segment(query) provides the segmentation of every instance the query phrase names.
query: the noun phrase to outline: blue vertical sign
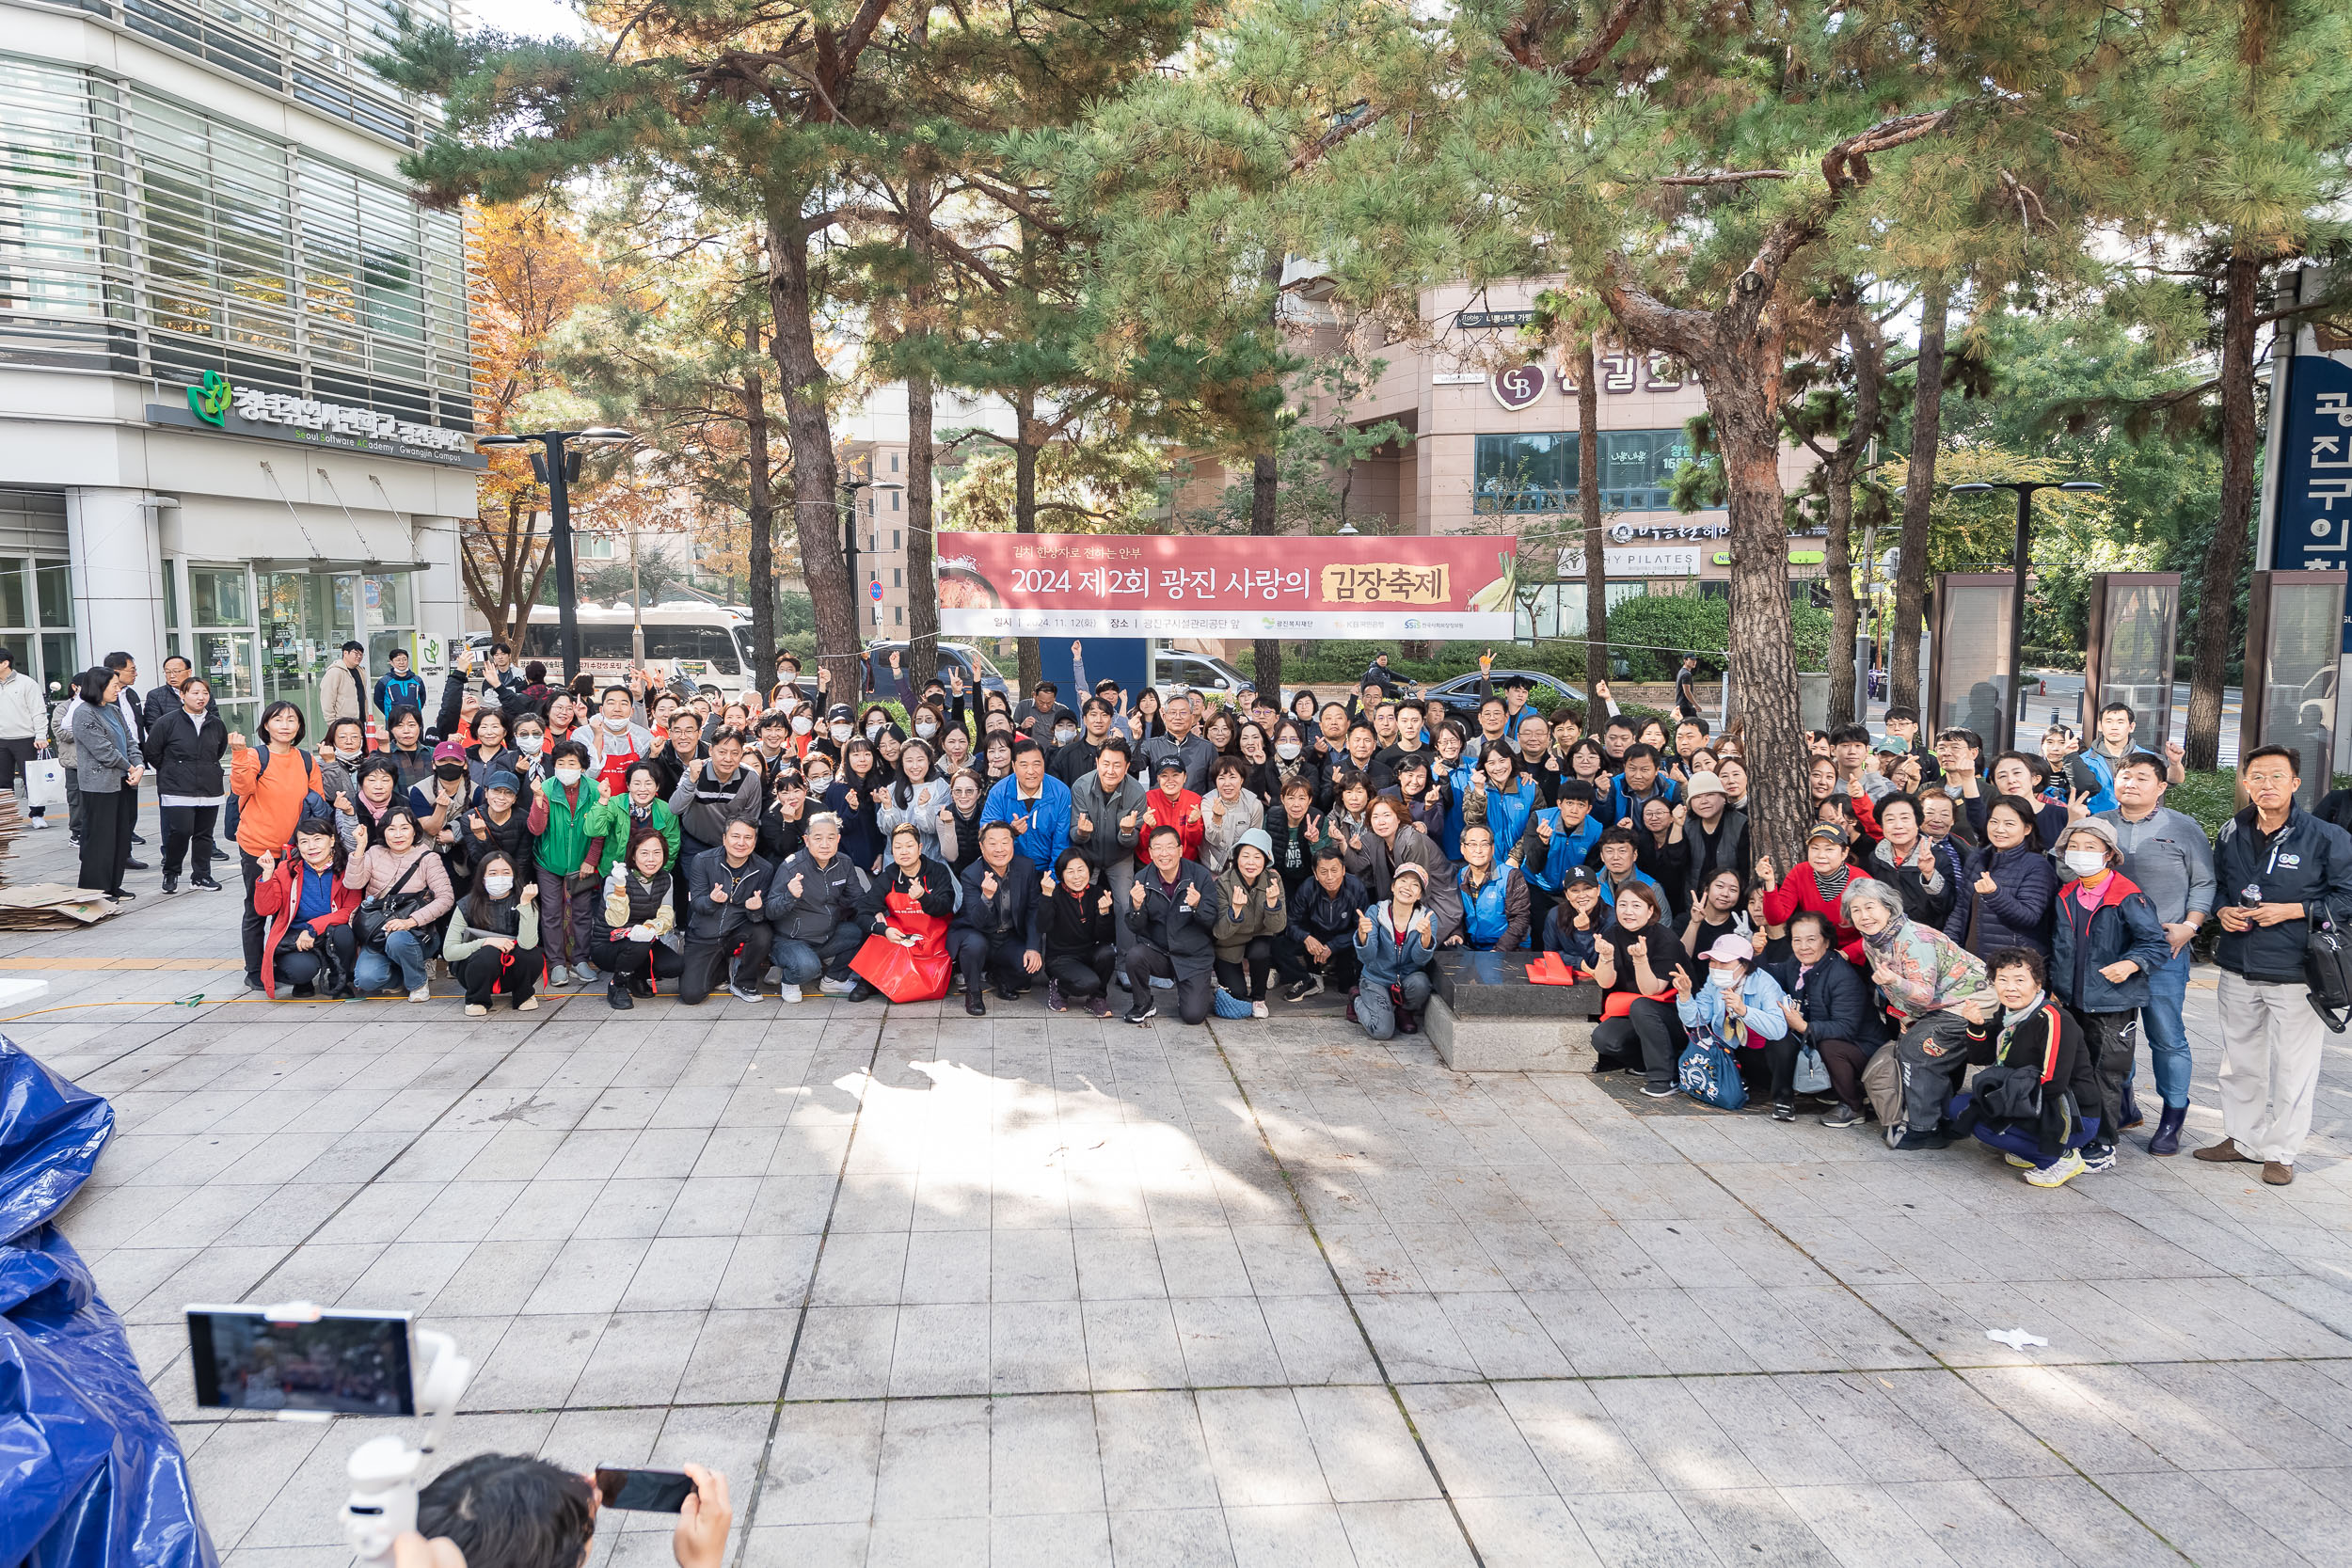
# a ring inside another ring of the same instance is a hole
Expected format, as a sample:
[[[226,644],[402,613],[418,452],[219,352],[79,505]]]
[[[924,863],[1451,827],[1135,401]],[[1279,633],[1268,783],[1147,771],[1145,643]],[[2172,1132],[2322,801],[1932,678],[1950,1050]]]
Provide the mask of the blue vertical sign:
[[[2272,568],[2281,570],[2340,570],[2352,563],[2352,368],[2324,356],[2297,356],[2288,362],[2284,444],[2280,451]],[[2352,654],[2352,614],[2347,614],[2342,649]]]

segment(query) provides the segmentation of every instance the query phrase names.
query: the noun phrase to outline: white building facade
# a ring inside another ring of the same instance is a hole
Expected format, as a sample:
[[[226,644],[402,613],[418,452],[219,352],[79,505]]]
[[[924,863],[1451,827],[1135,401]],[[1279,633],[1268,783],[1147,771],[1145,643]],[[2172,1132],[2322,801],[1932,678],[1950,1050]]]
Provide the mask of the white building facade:
[[[287,697],[315,716],[315,679],[347,639],[367,644],[372,673],[400,646],[431,669],[460,632],[459,526],[476,514],[466,247],[459,215],[420,208],[395,165],[425,135],[430,110],[380,80],[360,59],[395,30],[391,8],[368,0],[0,0],[0,638],[28,673],[54,686],[116,650],[137,657],[142,687],[160,681],[163,656],[181,653],[212,681],[232,728],[249,728],[262,705]],[[448,19],[427,0],[410,9],[421,21]]]

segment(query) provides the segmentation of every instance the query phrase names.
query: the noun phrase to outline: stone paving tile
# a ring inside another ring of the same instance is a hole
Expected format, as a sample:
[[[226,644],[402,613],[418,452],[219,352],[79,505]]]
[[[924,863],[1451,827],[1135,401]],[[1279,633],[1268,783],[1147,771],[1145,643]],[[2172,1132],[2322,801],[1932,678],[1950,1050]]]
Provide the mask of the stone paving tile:
[[[332,1513],[361,1423],[284,1424],[196,1409],[179,1313],[188,1300],[254,1297],[406,1307],[458,1336],[478,1369],[448,1454],[536,1450],[565,1464],[712,1462],[734,1477],[743,1564],[1484,1564],[2328,1563],[2352,1557],[2351,1048],[2329,1041],[2316,1139],[2291,1190],[2126,1148],[2117,1169],[2042,1195],[1977,1149],[1897,1157],[1867,1135],[1756,1117],[1648,1114],[1581,1075],[1457,1077],[1415,1039],[1375,1045],[1323,1012],[1253,1023],[1131,1030],[1028,1009],[654,1003],[615,1018],[593,995],[474,1022],[453,1002],[272,1008],[232,1001],[234,935],[176,931],[189,897],[108,923],[116,952],[225,957],[222,974],[51,971],[52,1006],[0,1023],[15,1042],[115,1100],[117,1138],[65,1217],[189,1450],[207,1520],[231,1568],[340,1566]],[[625,1518],[599,1531],[594,1568],[661,1568],[660,1520]],[[2191,990],[2200,1142],[2215,1133],[2211,991]],[[38,935],[0,941],[0,957],[77,952],[75,943]],[[1983,1336],[2013,1325],[2053,1341],[2020,1354]]]

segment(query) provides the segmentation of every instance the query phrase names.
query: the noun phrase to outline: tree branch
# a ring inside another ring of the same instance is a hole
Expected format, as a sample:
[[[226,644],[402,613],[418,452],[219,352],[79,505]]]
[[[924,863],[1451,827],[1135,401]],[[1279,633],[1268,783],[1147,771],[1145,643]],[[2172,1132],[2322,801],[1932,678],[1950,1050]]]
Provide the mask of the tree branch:
[[[1658,183],[1672,186],[1707,186],[1735,183],[1752,180],[1785,180],[1796,178],[1792,171],[1774,169],[1742,171],[1723,171],[1705,174],[1662,177]]]
[[[1359,102],[1349,118],[1336,121],[1292,157],[1289,166],[1291,173],[1301,173],[1350,138],[1380,122],[1387,111]]]

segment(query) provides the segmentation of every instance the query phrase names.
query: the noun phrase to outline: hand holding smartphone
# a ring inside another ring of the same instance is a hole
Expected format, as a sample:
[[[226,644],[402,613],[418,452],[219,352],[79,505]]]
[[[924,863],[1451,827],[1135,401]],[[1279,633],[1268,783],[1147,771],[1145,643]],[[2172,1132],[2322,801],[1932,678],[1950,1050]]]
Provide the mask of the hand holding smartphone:
[[[593,1479],[602,1506],[631,1510],[677,1513],[680,1518],[673,1537],[674,1557],[680,1568],[722,1568],[733,1515],[724,1474],[689,1464],[680,1471],[599,1466]]]

